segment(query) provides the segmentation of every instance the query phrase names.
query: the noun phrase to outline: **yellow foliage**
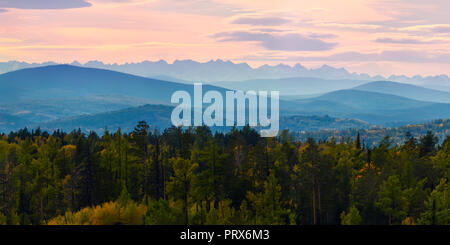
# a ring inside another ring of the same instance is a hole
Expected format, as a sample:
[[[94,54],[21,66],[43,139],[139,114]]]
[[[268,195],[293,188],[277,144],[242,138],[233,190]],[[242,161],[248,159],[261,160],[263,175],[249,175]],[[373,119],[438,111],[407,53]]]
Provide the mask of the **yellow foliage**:
[[[109,202],[105,203],[101,206],[97,206],[93,209],[93,213],[89,220],[91,225],[114,225],[118,223],[120,223],[120,206],[117,204],[113,202]]]
[[[0,214],[0,225],[7,225],[7,220],[6,216],[1,213]]]
[[[412,217],[408,217],[406,218],[402,221],[402,225],[416,225],[416,224],[413,218]]]
[[[64,154],[67,157],[71,157],[75,154],[76,150],[76,146],[74,145],[69,145],[71,144],[67,145],[66,145],[61,148],[61,150]]]
[[[109,202],[96,206],[92,208],[88,207],[74,213],[68,212],[63,216],[59,216],[49,221],[47,225],[117,225],[121,224],[128,225],[138,225],[143,224],[145,214],[147,210],[147,207],[143,205],[139,205],[129,200],[125,205],[121,205],[117,202]]]

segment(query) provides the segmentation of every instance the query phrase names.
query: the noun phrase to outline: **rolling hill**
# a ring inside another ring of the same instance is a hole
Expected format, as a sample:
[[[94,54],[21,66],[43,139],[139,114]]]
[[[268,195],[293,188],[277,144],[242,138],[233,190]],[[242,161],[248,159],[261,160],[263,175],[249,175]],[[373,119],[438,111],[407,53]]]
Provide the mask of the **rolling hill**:
[[[377,82],[372,82],[361,85],[352,89],[362,91],[375,92],[400,96],[416,100],[426,101],[440,103],[450,103],[450,92],[441,91],[408,84],[386,81],[375,81]]]
[[[33,127],[40,127],[43,129],[51,131],[58,129],[62,129],[65,131],[71,131],[79,128],[84,131],[88,131],[92,130],[101,133],[106,127],[108,130],[115,131],[119,126],[124,132],[128,132],[132,131],[139,121],[145,120],[153,128],[163,129],[171,126],[170,118],[173,107],[164,105],[142,105],[144,106],[134,107],[116,111],[100,113],[92,115],[85,115],[61,119],[56,120],[36,125]]]
[[[389,94],[356,90],[339,90],[322,95],[314,98],[295,100],[302,104],[297,108],[298,112],[304,112],[310,114],[322,115],[327,114],[336,117],[341,117],[357,119],[374,124],[381,125],[400,125],[413,122],[420,122],[437,119],[450,118],[450,104],[442,103],[435,103],[415,100],[407,98]]]
[[[64,65],[57,65],[19,70],[0,75],[0,89],[7,92],[0,99],[1,130],[16,129],[25,126],[35,127],[40,126],[50,129],[55,128],[71,129],[81,127],[88,129],[101,129],[106,126],[128,128],[133,127],[137,121],[144,120],[161,128],[170,126],[170,114],[173,108],[170,99],[173,92],[183,90],[193,94],[193,85],[146,78],[107,70]],[[450,104],[417,100],[394,94],[389,90],[385,93],[365,90],[388,89],[386,83],[372,83],[357,86],[358,89],[345,89],[319,94],[314,97],[303,97],[303,99],[280,100],[280,110],[281,124],[298,129],[318,128],[314,125],[339,128],[345,125],[365,127],[366,124],[387,125],[398,125],[442,118],[450,118]],[[251,82],[233,82],[233,84],[246,85],[251,90],[271,90],[278,87],[287,91],[303,88],[303,91],[315,92],[329,90],[344,86],[354,86],[355,81],[289,78],[277,80],[272,84],[273,80],[255,80]],[[439,100],[444,99],[444,94],[431,90],[412,86],[414,96],[440,95]],[[223,95],[227,89],[205,84],[202,91],[217,90]],[[356,121],[339,122],[334,124],[326,118],[327,114],[333,118],[343,118]],[[316,116],[324,120],[323,125],[317,122],[318,119],[302,118],[302,116],[309,117]],[[387,83],[392,86],[404,86],[400,84]],[[246,91],[246,86],[238,88]]]
[[[170,101],[172,93],[178,90],[184,90],[193,93],[193,86],[189,85],[141,77],[118,72],[100,69],[88,68],[66,65],[54,65],[50,66],[24,69],[7,73],[0,75],[0,89],[4,94],[0,99],[0,113],[7,115],[21,114],[20,120],[26,119],[27,123],[35,124],[58,119],[89,114],[95,114],[148,104],[160,104],[171,105]],[[203,85],[203,92],[213,89],[224,93],[225,89],[208,85]]]
[[[0,104],[0,113],[16,115],[31,122],[43,122],[68,117],[86,114],[94,114],[109,111],[113,111],[141,105],[151,103],[151,100],[126,97],[117,95],[111,96],[92,95],[90,96],[77,97],[40,99],[24,101],[13,103]]]
[[[69,131],[79,128],[86,132],[92,130],[100,133],[104,132],[105,127],[111,131],[115,131],[120,127],[124,133],[132,131],[139,121],[144,120],[153,128],[163,129],[171,126],[170,118],[173,107],[162,105],[145,105],[143,106],[129,108],[121,110],[91,115],[86,115],[56,120],[37,125],[31,126],[35,128],[39,126],[44,130],[53,131],[57,129],[61,129],[65,131]],[[288,129],[292,131],[331,129],[362,128],[369,128],[371,125],[360,120],[337,118],[326,116],[302,116],[297,115],[293,116],[284,116],[280,118],[281,129]],[[223,132],[224,128],[213,128],[213,130],[219,130]],[[229,127],[224,130],[231,129]]]
[[[368,112],[376,110],[397,109],[401,109],[416,108],[432,104],[428,102],[419,101],[393,95],[374,92],[361,91],[357,90],[340,90],[338,91],[334,91],[309,100],[303,100],[306,101],[327,101],[348,106],[356,109]]]
[[[0,132],[7,132],[21,128],[22,128],[29,124],[30,122],[25,119],[18,116],[0,112]]]
[[[91,68],[86,68],[68,65],[53,65],[49,66],[24,69],[0,75],[0,89],[7,92],[0,99],[0,113],[7,115],[22,114],[17,120],[22,121],[36,125],[55,120],[85,115],[92,115],[149,104],[173,105],[169,102],[174,91],[183,90],[193,95],[193,85],[146,78],[113,71]],[[280,100],[280,108],[284,111],[295,111],[298,106],[297,102]],[[208,85],[203,85],[203,93],[210,90],[219,91],[225,99],[225,88]],[[19,123],[15,125],[25,125]]]
[[[170,104],[170,99],[173,92],[179,90],[193,91],[193,86],[171,82],[141,77],[118,72],[100,69],[88,68],[66,65],[56,65],[43,67],[25,69],[7,73],[0,75],[0,90],[8,92],[7,97],[3,96],[0,98],[0,102],[5,103],[11,103],[35,99],[42,99],[75,97],[79,97],[91,95],[116,95],[149,99],[153,103],[158,104]],[[206,91],[212,89],[221,91],[225,89],[208,85],[204,85],[202,90]]]
[[[89,114],[109,111],[147,104],[158,104],[171,105],[170,99],[174,91],[183,90],[193,95],[193,85],[147,78],[132,75],[113,71],[91,68],[86,68],[68,65],[55,65],[42,67],[25,69],[7,73],[0,75],[0,90],[8,91],[7,95],[0,98],[0,110],[12,114],[27,108],[36,120],[36,113],[40,116],[40,120],[45,118],[52,119],[84,114]],[[280,100],[280,110],[295,111],[298,106],[298,102]],[[203,84],[203,93],[210,90],[219,91],[225,99],[225,92],[229,89]]]
[[[247,91],[248,90],[256,90],[279,91],[282,96],[302,95],[319,94],[325,93],[337,90],[348,89],[364,84],[364,81],[354,80],[330,80],[308,77],[291,77],[293,78],[271,79],[261,79],[232,82],[215,82],[214,85],[230,89]]]

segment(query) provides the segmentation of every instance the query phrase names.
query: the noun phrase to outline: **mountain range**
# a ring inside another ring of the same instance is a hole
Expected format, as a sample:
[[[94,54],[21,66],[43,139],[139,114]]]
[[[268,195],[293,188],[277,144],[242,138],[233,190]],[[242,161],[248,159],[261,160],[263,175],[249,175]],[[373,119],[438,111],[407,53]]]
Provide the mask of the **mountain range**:
[[[138,121],[145,120],[154,127],[163,128],[170,126],[170,115],[174,105],[170,103],[171,94],[179,89],[193,94],[192,84],[154,79],[102,69],[65,65],[52,65],[50,66],[22,69],[0,75],[0,89],[5,93],[0,99],[0,131],[15,130],[22,127],[40,127],[50,130],[61,128],[67,130],[78,128],[85,130],[95,130],[120,127],[125,130],[131,130]],[[373,126],[395,126],[450,117],[449,93],[413,85],[387,81],[367,82],[356,82],[349,80],[330,80],[315,78],[291,78],[274,80],[253,80],[237,82],[227,82],[226,84],[236,83],[243,88],[255,90],[271,90],[275,88],[283,88],[282,93],[304,89],[310,96],[285,96],[280,102],[281,129],[302,130],[357,128],[369,128]],[[203,85],[203,91],[216,90],[223,94],[228,90],[217,85],[224,85],[224,83],[214,83],[214,85]],[[328,90],[319,90],[323,86]]]
[[[84,63],[74,61],[69,65],[111,70],[146,77],[160,78],[164,76],[165,80],[180,80],[194,82],[205,82],[240,81],[259,79],[276,79],[298,77],[305,77],[336,80],[380,81],[385,80],[414,84],[432,88],[450,91],[450,79],[447,75],[429,76],[417,76],[409,77],[402,75],[393,75],[389,77],[384,77],[379,75],[373,76],[366,74],[351,73],[344,68],[336,68],[326,65],[320,67],[315,69],[309,69],[299,64],[292,66],[281,64],[272,66],[270,65],[263,65],[254,69],[246,63],[235,63],[218,59],[209,61],[203,63],[191,60],[175,60],[172,64],[163,60],[155,61],[145,61],[133,63],[115,64],[106,64],[100,61],[91,61]],[[55,62],[32,63],[13,61],[7,62],[0,62],[0,73],[4,73],[25,68],[39,67],[59,64]]]

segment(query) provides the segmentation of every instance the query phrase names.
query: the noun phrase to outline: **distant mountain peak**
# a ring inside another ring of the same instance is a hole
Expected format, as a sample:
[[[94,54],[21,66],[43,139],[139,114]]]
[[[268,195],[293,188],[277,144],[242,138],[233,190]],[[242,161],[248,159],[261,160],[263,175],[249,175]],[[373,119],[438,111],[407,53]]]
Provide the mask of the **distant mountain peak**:
[[[209,82],[232,81],[242,81],[254,79],[277,79],[295,77],[307,77],[325,79],[342,79],[366,81],[386,80],[385,77],[378,75],[372,76],[363,73],[349,72],[344,67],[338,68],[325,64],[318,68],[313,69],[309,69],[298,63],[292,66],[282,63],[275,65],[265,64],[255,68],[252,67],[246,63],[234,63],[233,61],[220,59],[212,59],[206,62],[200,62],[189,59],[175,60],[171,63],[161,59],[157,61],[128,62],[123,64],[112,63],[114,64],[107,63],[97,60],[92,60],[85,63],[74,61],[70,64],[78,66],[107,69],[146,77],[167,76],[187,81],[199,81]],[[419,75],[411,77],[403,75],[392,75],[388,79],[393,81],[431,86],[447,86],[450,92],[450,78],[446,75],[442,74],[440,75],[423,77]],[[53,62],[35,63],[12,61],[7,62],[0,62],[0,74],[19,69],[57,64]]]

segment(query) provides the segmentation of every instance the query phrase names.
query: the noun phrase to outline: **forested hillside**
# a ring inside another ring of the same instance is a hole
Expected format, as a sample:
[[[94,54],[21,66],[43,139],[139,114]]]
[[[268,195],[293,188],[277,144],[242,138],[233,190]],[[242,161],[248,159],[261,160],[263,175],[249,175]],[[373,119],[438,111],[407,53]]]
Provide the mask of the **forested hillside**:
[[[312,139],[297,141],[286,131],[276,138],[261,138],[257,132],[247,127],[225,133],[213,133],[206,127],[184,130],[172,127],[160,132],[153,130],[142,120],[131,133],[107,132],[100,136],[93,132],[87,135],[80,131],[68,133],[57,131],[50,135],[40,130],[21,130],[8,135],[2,134],[0,140],[0,224],[342,224],[346,225],[363,224],[433,224],[450,225],[449,177],[450,171],[450,138],[448,134],[442,144],[438,144],[438,139],[430,132],[418,138],[408,136],[401,145],[394,145],[388,137],[371,147],[365,147],[360,137],[338,143],[333,139],[317,142]]]
[[[436,120],[427,123],[419,124],[409,124],[405,126],[395,127],[383,127],[361,128],[354,127],[352,128],[338,130],[320,129],[313,131],[301,131],[296,134],[296,138],[299,140],[304,141],[310,138],[317,140],[330,140],[333,138],[339,142],[347,140],[349,138],[355,140],[358,134],[360,135],[362,143],[369,146],[373,146],[380,142],[384,137],[389,136],[392,142],[397,145],[401,145],[407,139],[408,135],[416,137],[416,138],[427,133],[427,131],[432,131],[437,138],[439,142],[443,142],[450,133],[450,119],[442,119]]]

